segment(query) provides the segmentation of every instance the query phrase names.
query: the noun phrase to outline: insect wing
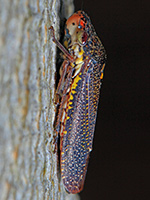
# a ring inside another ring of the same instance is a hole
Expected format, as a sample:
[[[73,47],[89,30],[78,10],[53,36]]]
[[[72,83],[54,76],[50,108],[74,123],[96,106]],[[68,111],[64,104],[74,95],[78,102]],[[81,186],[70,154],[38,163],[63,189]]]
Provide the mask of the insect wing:
[[[100,84],[100,66],[90,63],[87,71],[85,70],[87,66],[83,65],[80,73],[75,77],[71,86],[70,96],[67,103],[66,119],[64,123],[64,129],[63,134],[61,138],[61,147],[60,145],[61,153],[61,173],[64,184],[68,192],[72,193],[76,193],[80,192],[83,188],[86,174],[88,158],[89,158],[89,154],[92,149],[92,145],[94,133],[96,117],[97,108],[99,96]]]

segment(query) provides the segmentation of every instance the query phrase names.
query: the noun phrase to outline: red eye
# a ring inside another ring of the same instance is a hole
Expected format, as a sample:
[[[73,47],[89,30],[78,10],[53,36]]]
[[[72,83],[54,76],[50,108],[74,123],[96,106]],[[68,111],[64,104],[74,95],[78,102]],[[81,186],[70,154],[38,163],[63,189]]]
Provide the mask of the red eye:
[[[88,36],[86,32],[82,30],[78,32],[77,33],[77,38],[79,42],[81,45],[85,45],[85,44],[87,41]]]
[[[85,44],[87,40],[87,34],[84,30],[82,37],[82,44]]]
[[[82,27],[85,27],[84,23],[81,19],[80,24]]]

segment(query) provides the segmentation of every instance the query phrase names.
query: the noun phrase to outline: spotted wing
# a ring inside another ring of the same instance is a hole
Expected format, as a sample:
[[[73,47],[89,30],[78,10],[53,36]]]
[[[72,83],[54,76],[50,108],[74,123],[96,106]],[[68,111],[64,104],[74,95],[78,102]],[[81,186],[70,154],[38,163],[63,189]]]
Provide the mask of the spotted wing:
[[[100,66],[91,63],[87,71],[84,65],[79,73],[74,79],[72,83],[67,104],[65,121],[64,122],[64,128],[63,133],[61,139],[61,173],[63,181],[67,191],[71,193],[76,193],[80,192],[83,188],[87,167],[88,157],[89,159],[89,154],[92,149],[92,145],[94,133],[97,112],[97,108],[99,96],[100,88],[100,79],[101,75]]]

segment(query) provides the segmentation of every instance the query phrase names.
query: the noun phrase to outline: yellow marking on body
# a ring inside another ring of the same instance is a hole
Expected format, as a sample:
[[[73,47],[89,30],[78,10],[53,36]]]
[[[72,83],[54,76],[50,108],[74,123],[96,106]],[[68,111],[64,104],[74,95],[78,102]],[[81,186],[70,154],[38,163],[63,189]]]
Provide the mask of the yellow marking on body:
[[[72,109],[73,107],[72,108],[69,104],[68,109]]]
[[[83,55],[82,57],[78,57],[75,61],[75,62],[77,65],[81,63],[82,61],[83,63]]]
[[[81,69],[83,63],[84,62],[80,63],[79,64],[75,66],[76,71],[77,70]]]
[[[74,102],[70,101],[69,104],[70,105]]]
[[[73,108],[71,105],[74,103],[72,101],[70,101],[74,99],[73,94],[77,93],[76,92],[75,90],[77,87],[79,80],[81,80],[81,77],[78,75],[81,75],[81,71],[74,79],[70,89],[71,89],[69,93],[70,93],[69,100],[68,98],[68,103],[66,112],[67,114],[68,110],[74,109]],[[71,115],[66,117],[66,120],[70,118],[71,117],[73,117],[72,113]],[[72,125],[73,124],[70,124],[70,128]]]
[[[70,98],[72,101],[73,99],[73,95],[71,93]],[[72,102],[71,101],[71,103],[72,103]]]
[[[81,81],[81,77],[79,75],[81,75],[81,72],[78,76],[76,76],[72,85],[72,89],[76,89],[77,85],[77,84],[79,81],[80,79]]]
[[[78,64],[75,66],[75,72],[72,78],[73,78],[78,74],[81,69],[83,62]]]
[[[71,62],[71,65],[74,69],[74,65],[75,66],[73,62]]]
[[[65,42],[64,40],[64,45],[67,49],[68,48],[68,44],[67,40]]]
[[[67,131],[62,132],[65,134],[67,134]]]
[[[74,90],[72,90],[72,94],[75,94],[77,92]]]
[[[79,56],[82,56],[84,52],[83,47],[79,53]]]

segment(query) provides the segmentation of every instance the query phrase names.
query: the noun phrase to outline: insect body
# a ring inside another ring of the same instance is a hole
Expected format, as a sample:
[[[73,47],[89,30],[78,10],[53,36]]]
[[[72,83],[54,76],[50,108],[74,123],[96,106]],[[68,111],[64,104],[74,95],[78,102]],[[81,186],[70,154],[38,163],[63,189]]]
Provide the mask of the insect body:
[[[83,11],[78,11],[69,18],[66,23],[65,30],[64,45],[66,49],[56,40],[53,34],[53,40],[64,53],[65,60],[64,61],[61,68],[61,76],[56,93],[58,106],[58,112],[56,118],[55,129],[56,133],[60,135],[60,156],[61,176],[66,190],[70,193],[79,193],[83,188],[86,174],[89,155],[92,150],[92,145],[96,120],[97,111],[100,89],[101,81],[103,77],[103,72],[105,65],[106,55],[105,50],[95,31],[87,14]],[[50,29],[54,31],[52,26]]]

